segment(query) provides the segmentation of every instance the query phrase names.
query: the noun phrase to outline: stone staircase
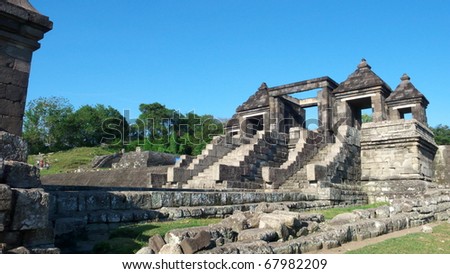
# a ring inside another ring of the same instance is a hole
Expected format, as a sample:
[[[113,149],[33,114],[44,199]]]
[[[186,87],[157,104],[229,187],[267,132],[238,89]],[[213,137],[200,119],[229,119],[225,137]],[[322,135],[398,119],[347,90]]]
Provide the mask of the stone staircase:
[[[283,146],[272,144],[266,139],[262,131],[257,133],[252,139],[243,138],[244,143],[239,146],[211,165],[195,176],[187,182],[187,188],[216,189],[244,188],[251,189],[257,189],[262,187],[262,173],[261,168],[264,166],[278,166],[287,159],[287,148],[285,145],[283,153]]]
[[[323,144],[319,141],[318,143],[316,140],[322,140],[317,138],[320,134],[316,132],[298,128],[296,131],[295,142],[289,145],[290,149],[287,161],[278,167],[263,167],[262,171],[264,180],[266,183],[266,188],[272,189],[276,189],[299,170],[315,156]],[[291,135],[291,140],[293,139]]]
[[[181,156],[179,161],[172,167],[168,169],[168,176],[167,174],[168,184],[165,186],[169,188],[174,187],[178,188],[180,187],[193,177],[197,175],[229,153],[235,149],[238,145],[231,144],[227,144],[224,136],[215,136],[210,144],[207,145],[200,155],[196,157],[187,156],[185,155]],[[174,186],[172,185],[177,184]]]
[[[319,150],[317,154],[300,169],[287,179],[280,187],[280,189],[287,190],[295,190],[308,188],[312,182],[327,183],[325,182],[338,184],[345,183],[350,183],[354,181],[358,181],[360,177],[360,172],[356,169],[360,160],[360,131],[354,128],[346,126],[341,126],[338,131],[339,135],[335,143],[327,145]],[[314,173],[322,173],[319,177]],[[317,172],[317,166],[321,171]]]

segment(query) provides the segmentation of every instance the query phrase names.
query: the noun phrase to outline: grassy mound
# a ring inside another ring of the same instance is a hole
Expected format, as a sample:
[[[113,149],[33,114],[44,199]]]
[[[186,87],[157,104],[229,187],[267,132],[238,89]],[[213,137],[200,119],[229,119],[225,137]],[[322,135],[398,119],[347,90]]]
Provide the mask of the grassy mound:
[[[82,147],[80,148],[76,148],[66,151],[51,153],[44,155],[44,160],[50,164],[50,169],[41,169],[41,175],[63,173],[76,170],[80,167],[89,166],[89,165],[95,156],[100,156],[105,155],[112,154],[116,151],[99,147]],[[28,158],[28,163],[36,166],[36,161],[40,159],[40,156],[36,155],[30,155]]]

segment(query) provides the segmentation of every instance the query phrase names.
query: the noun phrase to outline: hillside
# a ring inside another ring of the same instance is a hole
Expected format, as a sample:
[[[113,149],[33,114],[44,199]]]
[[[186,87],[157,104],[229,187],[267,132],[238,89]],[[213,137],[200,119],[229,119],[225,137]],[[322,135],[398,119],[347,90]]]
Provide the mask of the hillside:
[[[43,158],[46,162],[50,164],[49,170],[45,168],[41,170],[41,175],[53,174],[62,173],[73,171],[81,167],[89,167],[92,160],[95,156],[98,156],[112,154],[116,151],[109,149],[98,147],[82,147],[76,148],[70,150],[52,153],[41,155],[30,155],[28,158],[28,164],[36,165],[37,161]]]

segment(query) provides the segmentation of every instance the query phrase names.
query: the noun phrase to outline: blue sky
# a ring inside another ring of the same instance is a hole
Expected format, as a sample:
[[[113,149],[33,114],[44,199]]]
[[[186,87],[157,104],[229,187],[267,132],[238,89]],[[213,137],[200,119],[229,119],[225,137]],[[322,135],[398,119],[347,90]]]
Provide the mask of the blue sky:
[[[440,123],[450,125],[448,81],[450,77],[450,1],[393,1],[352,1],[230,0],[224,1],[202,0],[183,1],[179,0],[72,0],[30,0],[32,4],[54,22],[54,28],[42,41],[42,48],[35,52],[27,100],[45,96],[60,96],[68,98],[75,107],[99,103],[112,106],[121,111],[130,109],[132,118],[138,116],[139,103],[159,102],[182,112],[194,111],[200,114],[212,114],[220,118],[230,118],[237,106],[254,93],[263,81],[272,86],[328,75],[339,83],[355,70],[362,57],[366,58],[374,71],[394,89],[398,84],[403,73],[409,73],[412,82],[430,101],[428,112],[430,126],[434,126]]]

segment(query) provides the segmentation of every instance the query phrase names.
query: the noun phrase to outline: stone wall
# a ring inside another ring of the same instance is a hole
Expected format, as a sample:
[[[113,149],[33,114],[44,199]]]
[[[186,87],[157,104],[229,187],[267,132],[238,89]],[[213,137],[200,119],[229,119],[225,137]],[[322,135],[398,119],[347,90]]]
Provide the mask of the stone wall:
[[[54,248],[54,239],[52,226],[49,221],[49,194],[42,189],[39,177],[39,170],[35,167],[22,162],[27,157],[26,152],[26,144],[21,138],[12,134],[0,131],[0,243],[2,247],[0,253],[13,250],[18,247],[24,246],[32,252],[37,253],[48,252],[49,248]]]
[[[433,176],[433,162],[437,147],[435,144],[433,133],[424,125],[414,120],[407,121],[402,120],[398,121],[386,121],[379,123],[367,123],[363,124],[362,131],[361,145],[362,153],[362,181],[379,180],[425,180],[430,181]]]
[[[65,173],[42,176],[41,180],[44,185],[78,186],[105,187],[119,187],[142,188],[159,187],[167,182],[167,166],[157,166],[159,167],[137,168],[129,168],[125,169],[92,171],[88,172],[74,173]]]
[[[438,151],[437,151],[434,163],[434,182],[438,183],[439,184],[450,184],[450,146],[439,146]]]
[[[362,136],[361,141],[361,164],[362,174],[361,178],[363,187],[368,194],[371,201],[378,200],[383,200],[401,197],[408,197],[423,194],[434,175],[433,168],[433,163],[437,148],[434,139],[434,135],[428,127],[415,120],[398,120],[396,121],[386,121],[375,123],[367,123],[363,124],[361,132]]]
[[[131,152],[125,153],[121,156],[119,161],[117,163],[113,163],[112,167],[116,169],[127,168],[139,168],[157,166],[170,165],[174,165],[178,156],[176,155],[165,153],[149,151],[140,151],[140,147],[136,152]]]
[[[348,204],[366,203],[367,199],[364,193],[353,190],[341,190],[341,195],[335,194],[336,200],[324,199],[315,195],[304,194],[299,192],[276,192],[272,193],[256,192],[242,192],[166,191],[107,191],[103,190],[91,191],[72,189],[66,191],[49,189],[50,219],[55,228],[56,245],[66,252],[89,252],[95,243],[108,237],[109,231],[122,225],[151,220],[185,218],[200,218],[217,217],[222,218],[231,214],[237,210],[246,211],[256,207],[261,203],[278,204],[294,209],[302,211]]]

